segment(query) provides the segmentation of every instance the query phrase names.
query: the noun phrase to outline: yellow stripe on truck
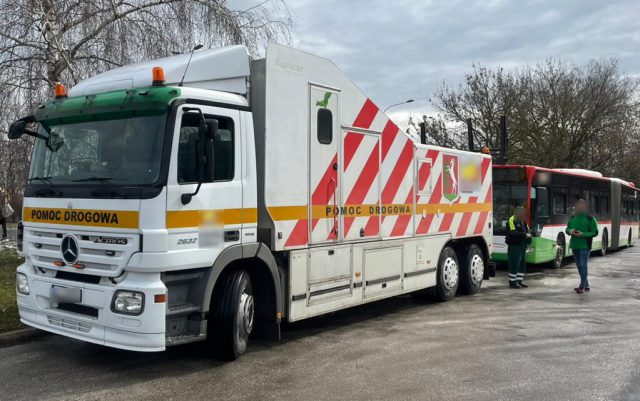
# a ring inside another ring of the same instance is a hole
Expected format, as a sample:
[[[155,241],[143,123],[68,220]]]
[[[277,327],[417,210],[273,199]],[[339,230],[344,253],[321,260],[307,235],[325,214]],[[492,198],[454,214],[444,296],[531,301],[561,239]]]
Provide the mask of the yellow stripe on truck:
[[[166,228],[170,229],[181,228],[198,227],[206,223],[215,224],[228,225],[251,224],[257,223],[257,208],[238,208],[236,209],[210,209],[194,210],[172,211],[167,211],[166,216]]]
[[[23,211],[23,221],[27,222],[51,224],[103,227],[126,228],[138,228],[139,224],[139,211],[103,210],[77,209],[49,208],[39,208],[25,207]]]
[[[376,204],[354,204],[335,207],[331,205],[324,206],[320,205],[316,205],[312,207],[312,219],[317,219],[332,218],[336,215],[341,215],[347,217],[363,217],[379,215],[413,215],[413,204],[387,204],[380,206]],[[415,214],[419,215],[423,213],[432,214],[475,212],[486,212],[492,210],[492,203],[460,203],[458,204],[418,204],[416,208]],[[302,205],[300,206],[285,206],[269,207],[268,209],[273,221],[304,220],[308,218],[308,205]]]

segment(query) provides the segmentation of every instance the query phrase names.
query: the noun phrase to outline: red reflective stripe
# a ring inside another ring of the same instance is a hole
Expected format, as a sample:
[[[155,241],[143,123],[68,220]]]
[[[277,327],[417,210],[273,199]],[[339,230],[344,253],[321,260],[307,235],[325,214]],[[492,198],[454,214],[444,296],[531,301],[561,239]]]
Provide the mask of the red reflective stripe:
[[[369,129],[379,111],[378,107],[369,99],[367,99],[361,110],[355,120],[353,124],[354,127]],[[355,134],[351,132],[347,132],[345,135],[343,147],[344,161],[344,170],[347,169],[361,142],[362,142],[363,136],[359,134]]]
[[[445,214],[439,227],[438,231],[441,232],[447,232],[451,229],[451,225],[456,214],[457,213],[445,213]],[[459,198],[455,200],[454,204],[459,203],[460,198]]]
[[[427,202],[427,204],[440,203],[442,196],[442,179],[443,175],[442,172],[438,176],[438,177],[432,193]],[[416,229],[416,234],[426,234],[429,230],[432,223],[434,219],[434,215],[432,213],[425,218],[421,218],[420,222]],[[427,153],[428,158],[432,158],[432,168],[435,163],[439,155],[439,151],[432,151],[435,152],[431,154],[432,150]],[[424,186],[424,182],[420,185]]]
[[[480,216],[474,230],[474,234],[479,234],[483,232],[484,230],[485,224],[487,219],[489,215],[489,212],[483,212]],[[487,192],[487,194],[485,198],[485,203],[493,201],[492,200],[492,186],[490,186]]]
[[[381,149],[381,160],[384,161],[389,150],[397,136],[399,132],[399,128],[389,119],[382,133],[381,142],[382,140]],[[407,138],[406,141],[410,142]]]
[[[407,140],[403,149],[397,160],[381,194],[382,204],[388,204],[392,203],[407,172],[411,166],[411,163],[413,159],[413,146],[411,142]]]
[[[409,215],[403,215],[398,217],[390,235],[395,236],[404,235],[412,217]],[[419,188],[424,187],[429,176],[423,173],[430,167],[426,164],[423,164],[418,173],[418,177],[420,177]],[[409,203],[413,204],[414,187],[412,186],[406,199],[405,204]],[[435,150],[429,150],[426,154],[427,158],[432,158],[434,161],[439,152]],[[383,204],[392,202],[395,197],[395,192],[392,198],[387,202],[383,201]],[[413,159],[413,155],[411,155],[410,160],[409,167],[411,166],[411,162]],[[413,148],[412,144],[409,140],[412,149]]]
[[[298,220],[291,233],[285,242],[284,247],[290,247],[303,245],[308,242],[308,219]]]
[[[460,222],[456,235],[458,236],[462,236],[466,235],[473,213],[474,212],[465,212]],[[472,204],[477,202],[478,197],[470,197],[468,203]]]
[[[365,164],[361,173],[357,179],[345,203],[349,205],[358,205],[362,204],[373,183],[379,172],[379,145],[377,141],[368,159]],[[354,221],[355,217],[344,217],[344,236],[347,236]],[[369,226],[369,232],[365,227],[365,235],[374,235],[378,233],[373,226]]]
[[[350,164],[350,163],[358,148],[363,139],[363,134],[355,134],[352,132],[347,132],[345,135],[343,147],[344,161],[344,170],[346,170]]]
[[[353,126],[355,127],[369,129],[379,111],[378,107],[369,99],[367,99],[360,112],[354,121]]]
[[[440,202],[442,195],[442,174],[440,174],[437,181],[433,192],[428,204],[436,203]],[[426,234],[429,230],[432,223],[434,219],[434,215],[432,214],[427,216],[427,218],[421,220],[415,232],[421,234]]]
[[[405,139],[405,145],[396,163],[392,172],[387,181],[381,194],[382,204],[388,204],[392,203],[399,189],[401,183],[407,171],[411,164],[413,144],[407,139]],[[399,131],[398,127],[389,119],[382,133],[381,158],[382,162],[384,162],[391,146],[398,135]],[[371,215],[365,226],[365,233],[375,231],[376,225],[380,230],[380,222],[384,220],[385,216]],[[408,163],[405,168],[401,168],[405,161]],[[406,154],[408,152],[408,159]]]

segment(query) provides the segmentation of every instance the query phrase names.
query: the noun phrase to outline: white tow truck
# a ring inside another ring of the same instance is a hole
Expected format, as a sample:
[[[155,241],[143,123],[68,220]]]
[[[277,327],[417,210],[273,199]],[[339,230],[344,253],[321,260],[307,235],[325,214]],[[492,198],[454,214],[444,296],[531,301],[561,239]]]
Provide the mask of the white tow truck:
[[[450,300],[459,292],[471,295],[480,289],[492,249],[492,177],[490,156],[424,145],[403,132],[329,60],[280,45],[269,45],[264,59],[250,61],[246,48],[238,46],[207,50],[117,68],[83,81],[69,90],[57,84],[55,97],[9,128],[13,140],[25,134],[36,137],[20,226],[19,250],[25,258],[17,273],[17,302],[22,323],[83,341],[136,351],[162,351],[168,346],[208,339],[220,356],[233,360],[245,351],[250,335],[279,340],[281,321],[295,321],[401,294],[431,289],[439,300]]]

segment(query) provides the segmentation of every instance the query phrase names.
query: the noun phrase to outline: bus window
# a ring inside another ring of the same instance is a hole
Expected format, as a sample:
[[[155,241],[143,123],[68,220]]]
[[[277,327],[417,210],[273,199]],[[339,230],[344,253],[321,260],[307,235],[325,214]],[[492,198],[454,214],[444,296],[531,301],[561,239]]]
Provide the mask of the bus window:
[[[553,195],[553,209],[554,215],[562,215],[566,214],[567,210],[567,197],[565,193],[557,192],[556,191]]]
[[[591,195],[590,197],[589,204],[590,209],[592,213],[598,215],[599,211],[598,204],[598,199],[595,195]]]
[[[500,183],[502,184],[494,184],[493,191],[494,211],[493,209],[494,225],[495,229],[505,229],[508,221],[516,206],[527,206],[527,193],[528,189],[526,185],[510,185]]]
[[[600,204],[600,213],[604,215],[604,216],[608,216],[609,212],[609,197],[607,196],[603,196],[599,198]]]

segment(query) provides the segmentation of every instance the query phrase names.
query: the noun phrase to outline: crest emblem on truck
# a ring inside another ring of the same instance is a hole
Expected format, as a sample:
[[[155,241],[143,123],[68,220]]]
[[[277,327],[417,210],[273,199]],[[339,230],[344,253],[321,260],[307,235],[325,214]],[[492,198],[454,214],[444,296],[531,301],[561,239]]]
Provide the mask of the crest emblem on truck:
[[[458,178],[459,176],[458,171],[459,165],[458,156],[450,155],[443,155],[443,178],[442,182],[443,188],[443,196],[452,203],[459,198],[459,194]]]
[[[65,262],[70,265],[76,263],[78,259],[79,251],[79,246],[77,240],[72,236],[67,235],[63,239],[61,244],[61,248],[62,256]]]

